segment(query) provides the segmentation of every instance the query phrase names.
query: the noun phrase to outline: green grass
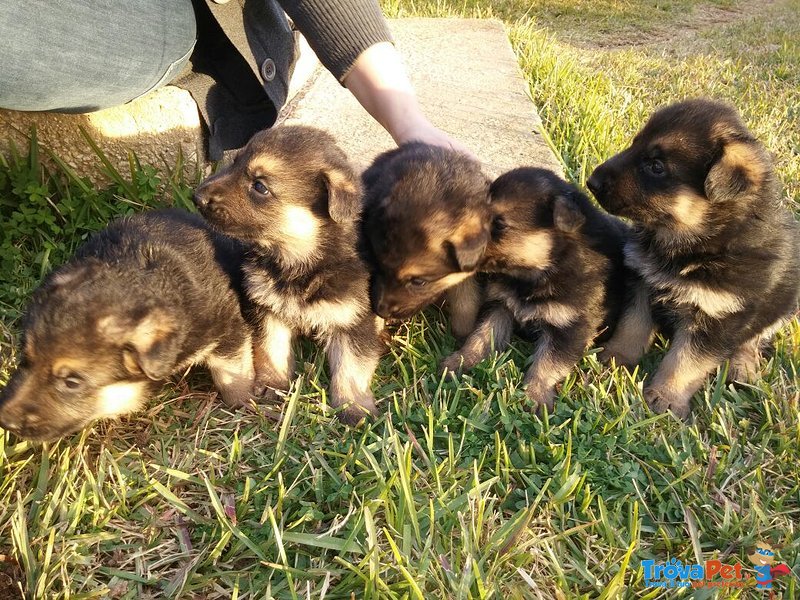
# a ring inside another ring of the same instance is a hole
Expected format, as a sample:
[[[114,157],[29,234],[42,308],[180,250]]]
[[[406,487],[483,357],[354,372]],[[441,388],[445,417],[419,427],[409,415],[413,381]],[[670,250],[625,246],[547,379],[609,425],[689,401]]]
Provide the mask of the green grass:
[[[327,414],[323,356],[307,343],[301,349],[299,380],[280,410],[283,418],[230,412],[216,399],[207,376],[199,371],[172,383],[137,416],[104,423],[55,444],[33,445],[0,435],[0,598],[12,597],[18,584],[29,597],[110,598],[632,598],[713,597],[703,591],[645,590],[640,561],[719,559],[747,564],[746,552],[759,539],[780,547],[779,558],[800,573],[800,416],[799,401],[800,322],[796,319],[779,334],[760,383],[734,387],[715,376],[696,397],[690,425],[648,411],[641,398],[642,374],[608,369],[588,355],[564,384],[554,414],[541,419],[529,413],[519,384],[531,347],[519,342],[455,382],[437,377],[436,361],[455,346],[440,315],[432,310],[395,329],[391,353],[382,360],[374,387],[387,416],[360,431],[345,428]],[[797,209],[800,201],[800,29],[798,0],[771,2],[758,9],[742,2],[537,0],[500,2],[384,1],[386,12],[399,15],[495,16],[504,19],[548,133],[570,179],[581,185],[594,165],[622,147],[655,107],[688,96],[708,94],[733,101],[773,154],[790,203]],[[13,345],[20,308],[43,274],[66,259],[79,242],[113,216],[159,204],[187,205],[189,186],[178,175],[133,162],[129,174],[112,173],[113,187],[99,191],[62,166],[48,173],[37,155],[21,151],[0,164],[0,383],[6,381],[15,358]],[[792,576],[777,583],[777,597],[800,598],[800,580]],[[743,589],[718,597],[759,598],[766,594]],[[659,358],[661,348],[642,365],[647,372]],[[724,19],[726,8],[743,12]]]

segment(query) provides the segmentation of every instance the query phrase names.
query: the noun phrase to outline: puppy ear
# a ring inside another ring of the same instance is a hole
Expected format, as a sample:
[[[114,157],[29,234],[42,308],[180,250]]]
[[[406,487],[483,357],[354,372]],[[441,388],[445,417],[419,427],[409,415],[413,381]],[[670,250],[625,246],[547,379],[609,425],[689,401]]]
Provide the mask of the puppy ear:
[[[51,274],[46,281],[45,285],[48,289],[53,291],[60,288],[74,288],[93,278],[99,269],[99,266],[93,259],[88,260],[83,260],[76,264],[68,264],[58,269]]]
[[[131,375],[143,374],[153,380],[161,380],[170,375],[176,368],[183,336],[178,330],[172,317],[163,309],[152,309],[145,316],[138,318],[118,317],[114,315],[102,318],[98,323],[98,330],[110,341],[123,345],[123,365]]]
[[[756,140],[749,136],[737,135],[739,136],[725,136],[719,142],[720,146],[706,177],[704,185],[705,194],[711,202],[724,202],[733,200],[738,196],[760,186],[770,168],[768,160]]]
[[[561,195],[555,198],[553,209],[553,219],[555,227],[559,230],[566,233],[572,233],[578,230],[585,223],[585,217],[574,203],[566,196]]]
[[[361,188],[359,180],[353,171],[349,166],[342,165],[330,168],[323,173],[328,195],[328,214],[337,223],[356,220],[361,210]]]
[[[475,270],[483,257],[488,241],[488,233],[482,229],[479,233],[462,239],[456,243],[450,242],[455,261],[461,271],[466,272]]]

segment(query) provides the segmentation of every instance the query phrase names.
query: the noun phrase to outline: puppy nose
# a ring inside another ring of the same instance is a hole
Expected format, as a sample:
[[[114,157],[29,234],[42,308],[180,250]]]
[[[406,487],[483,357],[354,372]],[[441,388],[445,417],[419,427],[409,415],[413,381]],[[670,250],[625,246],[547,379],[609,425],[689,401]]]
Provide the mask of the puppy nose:
[[[374,303],[373,309],[375,313],[379,316],[383,318],[391,318],[394,312],[397,308],[395,305],[388,302],[382,298]]]
[[[207,207],[211,205],[217,201],[217,196],[209,191],[201,189],[196,189],[193,195],[193,200],[195,204],[198,208],[202,208]]]
[[[603,189],[603,180],[599,174],[597,170],[595,170],[586,182],[588,189],[595,195],[602,193]]]

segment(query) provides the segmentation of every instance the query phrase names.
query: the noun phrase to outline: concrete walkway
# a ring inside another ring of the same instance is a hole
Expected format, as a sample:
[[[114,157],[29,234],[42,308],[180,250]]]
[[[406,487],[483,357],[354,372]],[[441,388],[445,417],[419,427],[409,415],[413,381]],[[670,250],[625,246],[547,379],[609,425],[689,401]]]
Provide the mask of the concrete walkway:
[[[405,60],[423,109],[435,124],[463,142],[483,161],[490,176],[520,165],[546,166],[560,172],[561,167],[540,134],[541,122],[529,97],[502,23],[494,20],[456,19],[405,19],[389,21],[395,40]],[[9,138],[22,148],[32,126],[36,126],[40,142],[81,173],[101,182],[100,166],[79,130],[85,129],[123,174],[128,173],[128,150],[135,152],[143,163],[174,167],[181,152],[189,170],[204,165],[202,132],[195,104],[187,92],[168,86],[127,105],[84,115],[65,115],[0,111],[0,153]],[[278,121],[319,126],[333,133],[358,167],[364,168],[380,152],[395,146],[389,135],[362,110],[353,97],[310,55],[301,60],[293,85],[294,98],[283,109]]]
[[[397,45],[405,60],[422,108],[434,124],[458,139],[483,161],[487,174],[495,175],[520,165],[545,166],[561,173],[561,166],[541,135],[541,121],[530,98],[503,25],[500,21],[471,19],[402,19],[389,22]],[[356,165],[364,169],[379,152],[395,147],[391,137],[363,111],[353,96],[321,67],[279,117],[281,123],[317,125],[333,133]]]

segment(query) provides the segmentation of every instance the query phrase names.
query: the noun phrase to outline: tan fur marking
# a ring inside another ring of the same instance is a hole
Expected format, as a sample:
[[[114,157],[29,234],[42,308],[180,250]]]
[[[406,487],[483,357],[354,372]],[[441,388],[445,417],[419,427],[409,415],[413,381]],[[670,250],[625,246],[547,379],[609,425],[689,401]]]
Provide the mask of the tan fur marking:
[[[254,357],[256,375],[262,385],[283,390],[287,389],[294,370],[294,357],[292,345],[293,333],[290,327],[273,316],[269,316],[263,322],[261,328],[261,339],[255,340]]]
[[[760,362],[761,354],[760,350],[761,342],[761,336],[759,335],[741,345],[730,359],[728,378],[735,381],[746,382],[752,382],[756,380],[760,369]]]
[[[670,212],[676,221],[679,227],[683,228],[689,231],[696,231],[702,228],[708,211],[707,202],[703,197],[687,190],[683,190],[670,200],[671,204]]]
[[[371,356],[356,352],[347,336],[339,333],[332,338],[327,349],[327,355],[331,372],[331,403],[335,408],[344,407],[344,412],[339,416],[346,422],[354,424],[364,417],[378,414],[373,394],[370,389],[371,381],[379,359],[379,353]]]
[[[256,177],[274,173],[283,169],[283,161],[278,158],[267,153],[261,153],[251,157],[248,163],[248,174],[252,177]]]
[[[98,322],[98,331],[113,341],[124,341],[131,344],[140,351],[148,349],[155,343],[173,332],[174,325],[165,313],[158,309],[154,309],[142,320],[134,325],[132,330],[128,324],[121,321],[117,315],[111,315],[101,318]]]
[[[246,404],[251,398],[255,377],[252,344],[249,338],[246,343],[241,347],[237,355],[233,357],[220,357],[212,354],[205,360],[215,384],[223,399],[230,406],[240,406]]]
[[[97,414],[98,417],[112,417],[137,411],[141,406],[145,389],[145,384],[124,382],[106,386],[100,390],[98,395]]]
[[[546,302],[548,303],[537,304],[535,310],[541,320],[556,327],[565,327],[572,323],[580,316],[580,312],[571,306],[556,302]]]
[[[368,308],[365,303],[367,298],[366,281],[364,292],[348,302],[329,301],[325,300],[308,302],[289,297],[275,289],[274,282],[259,269],[246,267],[248,295],[251,299],[271,309],[288,325],[305,333],[311,333],[315,331],[326,332],[336,328],[352,326]]]
[[[656,268],[649,256],[643,254],[639,246],[635,244],[628,243],[625,248],[625,257],[626,263],[640,273],[651,287],[665,294],[671,301],[680,304],[695,306],[710,316],[717,318],[741,311],[744,307],[742,298],[731,292],[723,290],[716,290],[688,279],[672,276],[662,272]]]
[[[447,297],[447,303],[450,319],[451,330],[456,337],[462,338],[468,335],[474,329],[482,298],[480,286],[473,276],[464,280],[448,290]]]
[[[484,220],[477,215],[473,215],[469,218],[464,220],[449,238],[450,242],[455,246],[463,244],[465,240],[472,239],[480,235],[484,232],[485,228]]]
[[[72,358],[58,358],[53,362],[52,371],[53,374],[57,375],[61,372],[78,371],[78,372],[84,370],[92,365],[84,361]]]
[[[446,289],[450,288],[471,277],[472,277],[472,273],[460,272],[456,272],[447,275],[439,280],[438,280],[437,284],[441,284],[442,289]]]
[[[285,205],[281,212],[281,232],[284,237],[281,241],[281,247],[282,257],[291,263],[305,262],[315,257],[318,251],[317,243],[319,223],[315,215],[307,208],[294,205]]]
[[[690,399],[701,387],[707,375],[720,364],[721,358],[702,354],[692,347],[690,340],[684,332],[678,332],[653,378],[645,391],[645,397],[653,409],[658,412],[670,410],[677,416],[682,418],[688,416]]]
[[[744,306],[741,298],[733,293],[722,290],[714,290],[698,284],[688,283],[682,283],[679,288],[679,292],[685,295],[686,302],[694,305],[710,316],[717,318],[730,314],[733,314],[742,310]]]
[[[612,336],[606,343],[600,357],[605,363],[613,359],[617,364],[631,368],[635,366],[651,344],[655,325],[652,318],[647,288],[644,283],[640,282],[634,300],[622,315]]]
[[[766,169],[761,158],[756,150],[751,143],[743,142],[732,142],[725,145],[723,156],[721,159],[729,169],[741,169],[751,183],[756,186],[760,185],[763,181]]]
[[[532,233],[510,235],[499,244],[490,244],[489,255],[497,260],[524,267],[544,269],[550,264],[550,258],[553,242],[551,234],[545,230]]]
[[[349,194],[355,194],[359,191],[350,175],[338,169],[331,169],[325,172],[331,186]]]
[[[36,348],[33,341],[32,336],[29,335],[25,336],[24,354],[30,359],[34,359],[36,356]]]
[[[541,336],[534,354],[532,363],[526,373],[524,380],[526,387],[526,395],[538,405],[546,405],[551,411],[554,404],[555,385],[563,381],[575,366],[575,364],[568,364],[556,358],[553,354],[551,337],[545,334]]]

